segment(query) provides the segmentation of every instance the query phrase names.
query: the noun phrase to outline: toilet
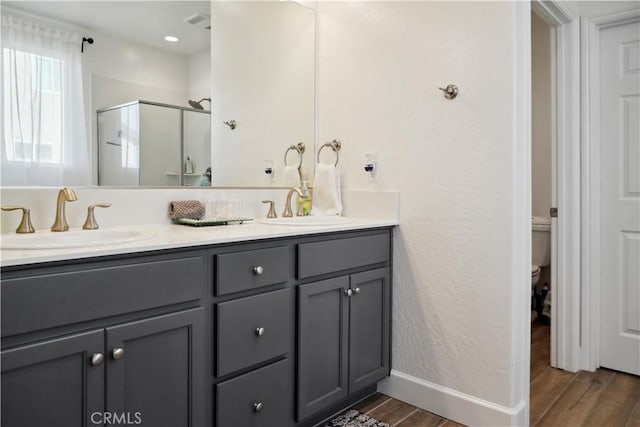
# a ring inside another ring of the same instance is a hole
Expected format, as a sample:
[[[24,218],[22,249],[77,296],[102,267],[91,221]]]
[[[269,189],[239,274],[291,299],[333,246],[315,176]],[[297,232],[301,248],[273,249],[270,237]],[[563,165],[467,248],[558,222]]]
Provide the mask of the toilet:
[[[533,322],[537,317],[539,312],[533,309],[540,310],[540,304],[547,305],[547,300],[542,303],[539,299],[540,291],[536,296],[536,289],[541,276],[542,268],[550,265],[550,240],[551,218],[532,216],[532,254],[531,277],[531,288],[532,304],[531,321]],[[543,310],[542,314],[549,315]]]
[[[536,286],[540,278],[541,268],[550,266],[550,240],[551,218],[534,216],[532,218],[532,257],[531,280],[532,289]]]

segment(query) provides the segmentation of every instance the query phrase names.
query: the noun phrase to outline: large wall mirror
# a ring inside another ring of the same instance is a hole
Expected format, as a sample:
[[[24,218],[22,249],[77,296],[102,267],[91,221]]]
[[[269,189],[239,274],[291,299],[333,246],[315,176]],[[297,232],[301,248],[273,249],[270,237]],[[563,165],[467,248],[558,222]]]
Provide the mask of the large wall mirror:
[[[6,1],[2,2],[3,34],[3,106],[4,116],[2,185],[215,186],[289,186],[295,178],[311,179],[314,173],[314,10],[296,2],[268,1],[246,2],[173,1]],[[62,27],[61,41],[74,43],[83,71],[74,75],[54,53],[31,52],[4,36],[6,27],[38,36],[39,24],[46,30]],[[41,91],[37,108],[39,119],[28,123],[21,117],[20,126],[10,124],[17,116],[33,116],[34,105],[19,105],[17,99],[26,99],[23,92],[35,90],[10,71],[22,67],[21,73],[37,73],[38,81],[53,87]],[[60,100],[66,96],[61,88],[82,82],[82,97],[72,102]],[[81,115],[84,119],[84,129],[68,132]],[[62,115],[74,115],[64,120]]]

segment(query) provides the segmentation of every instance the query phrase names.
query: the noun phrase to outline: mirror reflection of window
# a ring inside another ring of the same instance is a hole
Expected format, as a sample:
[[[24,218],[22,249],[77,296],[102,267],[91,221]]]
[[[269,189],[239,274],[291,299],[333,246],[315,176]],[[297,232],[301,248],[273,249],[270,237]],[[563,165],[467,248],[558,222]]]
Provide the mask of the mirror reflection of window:
[[[89,156],[84,117],[84,101],[80,52],[78,48],[81,38],[80,34],[61,31],[53,26],[44,25],[34,18],[15,16],[3,11],[2,18],[2,69],[3,110],[2,119],[2,185],[86,185],[90,183]]]
[[[63,62],[55,58],[37,55],[12,49],[3,48],[4,68],[4,89],[5,97],[3,118],[4,122],[7,160],[11,162],[61,164],[62,102],[61,84]],[[24,98],[28,99],[33,97],[40,98],[40,103],[20,102]],[[48,113],[43,115],[42,110]]]

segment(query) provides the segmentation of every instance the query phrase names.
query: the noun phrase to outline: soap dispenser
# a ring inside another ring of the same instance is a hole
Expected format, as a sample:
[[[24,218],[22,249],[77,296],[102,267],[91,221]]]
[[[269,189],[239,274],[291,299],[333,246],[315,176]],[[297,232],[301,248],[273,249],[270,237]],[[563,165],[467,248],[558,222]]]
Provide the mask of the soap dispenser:
[[[302,197],[301,199],[303,215],[307,217],[310,213],[312,208],[312,193],[308,186],[308,181],[304,181],[301,189]]]

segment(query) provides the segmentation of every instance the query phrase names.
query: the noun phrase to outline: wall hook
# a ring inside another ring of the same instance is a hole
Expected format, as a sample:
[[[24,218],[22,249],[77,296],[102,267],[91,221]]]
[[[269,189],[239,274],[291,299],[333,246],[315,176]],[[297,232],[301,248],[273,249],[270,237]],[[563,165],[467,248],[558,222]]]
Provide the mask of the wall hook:
[[[229,120],[231,121],[224,121],[223,123],[230,127],[230,129],[234,130],[236,128],[237,124],[238,123],[234,120]]]
[[[457,97],[458,93],[458,87],[452,84],[450,84],[445,88],[439,88],[440,91],[441,89],[444,93],[444,97],[449,100],[454,99]]]

